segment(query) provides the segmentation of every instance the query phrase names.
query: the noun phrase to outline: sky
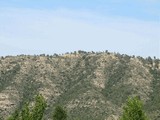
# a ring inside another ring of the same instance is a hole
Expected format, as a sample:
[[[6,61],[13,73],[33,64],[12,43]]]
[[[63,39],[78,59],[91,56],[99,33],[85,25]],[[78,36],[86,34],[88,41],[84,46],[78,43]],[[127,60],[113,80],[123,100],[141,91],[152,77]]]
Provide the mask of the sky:
[[[61,54],[62,53],[71,52],[80,50],[89,51],[103,51],[107,50],[111,52],[117,52],[123,54],[133,55],[145,57],[151,56],[151,57],[155,56],[160,58],[160,0],[0,0],[0,56],[13,55],[28,54],[32,55],[37,54],[43,54],[43,53],[52,55],[55,53]]]

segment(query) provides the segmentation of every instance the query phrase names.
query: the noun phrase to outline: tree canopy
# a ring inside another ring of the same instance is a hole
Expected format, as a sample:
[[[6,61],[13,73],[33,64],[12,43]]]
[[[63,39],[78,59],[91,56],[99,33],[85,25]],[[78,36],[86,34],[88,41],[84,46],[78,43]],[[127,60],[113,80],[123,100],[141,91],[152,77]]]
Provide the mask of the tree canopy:
[[[137,97],[133,97],[135,98],[128,98],[126,105],[123,107],[123,114],[121,118],[119,119],[122,120],[149,120],[144,111],[143,110],[143,105],[142,101],[139,101],[141,100]]]

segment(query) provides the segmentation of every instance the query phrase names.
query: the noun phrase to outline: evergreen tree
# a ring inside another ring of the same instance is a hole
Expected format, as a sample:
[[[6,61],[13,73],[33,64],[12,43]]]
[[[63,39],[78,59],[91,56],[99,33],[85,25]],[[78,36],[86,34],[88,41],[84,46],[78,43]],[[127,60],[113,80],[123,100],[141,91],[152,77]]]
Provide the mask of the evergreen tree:
[[[45,109],[47,106],[46,102],[42,95],[37,95],[35,99],[35,105],[32,110],[31,116],[31,120],[42,120]]]
[[[57,106],[55,109],[53,116],[53,120],[66,120],[67,118],[67,113],[61,106]]]
[[[120,120],[149,120],[145,114],[142,108],[143,108],[143,104],[142,103],[139,99],[138,97],[133,97],[135,98],[130,98],[128,99],[126,104],[123,108],[124,112],[123,110],[123,114]]]
[[[7,120],[20,120],[19,117],[19,113],[17,109]]]
[[[26,103],[23,108],[21,112],[21,120],[30,120],[31,119],[31,115],[29,109],[29,103]]]
[[[45,109],[47,106],[46,102],[42,95],[37,95],[35,98],[35,104],[31,109],[30,111],[29,107],[29,103],[26,103],[20,112],[20,114],[17,109],[13,114],[13,115],[10,116],[7,120],[42,120]]]

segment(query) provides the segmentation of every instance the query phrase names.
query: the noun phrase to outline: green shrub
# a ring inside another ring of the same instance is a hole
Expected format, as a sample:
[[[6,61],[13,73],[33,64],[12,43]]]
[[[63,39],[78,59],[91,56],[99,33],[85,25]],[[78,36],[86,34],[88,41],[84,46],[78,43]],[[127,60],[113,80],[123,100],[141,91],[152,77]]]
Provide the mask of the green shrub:
[[[53,114],[53,120],[66,120],[67,118],[67,112],[62,108],[64,107],[58,106],[55,108],[55,110]]]
[[[43,115],[46,107],[47,105],[45,101],[45,100],[42,95],[37,95],[35,99],[35,105],[32,110],[31,116],[31,120],[42,120]]]
[[[147,116],[146,115],[143,110],[143,106],[142,102],[137,98],[139,97],[133,97],[135,98],[130,98],[128,99],[126,104],[123,108],[124,112],[123,110],[123,114],[121,118],[119,119],[122,120],[149,120]]]

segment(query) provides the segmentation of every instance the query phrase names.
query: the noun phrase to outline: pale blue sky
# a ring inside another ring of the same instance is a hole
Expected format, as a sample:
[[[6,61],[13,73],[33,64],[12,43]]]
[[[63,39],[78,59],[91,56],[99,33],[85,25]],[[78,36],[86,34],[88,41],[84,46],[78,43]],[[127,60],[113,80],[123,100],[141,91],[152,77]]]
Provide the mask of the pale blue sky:
[[[118,52],[124,54],[145,56],[156,56],[160,58],[160,0],[0,0],[0,56],[8,55],[27,54],[39,54],[43,53],[47,54],[62,53],[80,50],[93,51],[101,51],[108,50],[112,52]]]

